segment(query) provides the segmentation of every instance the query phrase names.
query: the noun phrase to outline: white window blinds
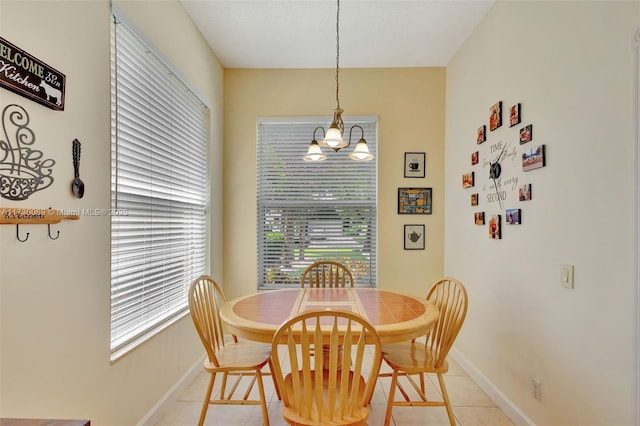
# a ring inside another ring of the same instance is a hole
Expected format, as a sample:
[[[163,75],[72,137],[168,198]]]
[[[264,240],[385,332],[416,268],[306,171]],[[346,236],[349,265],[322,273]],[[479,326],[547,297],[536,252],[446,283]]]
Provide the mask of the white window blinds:
[[[207,145],[208,112],[206,107],[132,31],[115,18],[112,26],[111,49],[111,169],[112,173],[111,190],[111,352],[113,360],[187,313],[187,291],[192,281],[205,271],[207,260],[207,227],[206,210],[208,202]]]
[[[316,126],[327,126],[331,119],[314,117],[306,119],[259,119],[257,123],[258,147],[257,218],[258,230],[258,282],[260,288],[296,287],[305,268],[316,260],[337,260],[347,265],[354,275],[355,285],[365,287],[376,285],[377,257],[376,237],[377,203],[377,161],[356,162],[349,159],[347,153],[352,151],[360,136],[359,128],[354,129],[351,146],[338,152],[324,149],[328,159],[322,162],[302,161]],[[355,124],[362,126],[370,150],[376,157],[377,135],[377,117],[345,117],[345,138],[349,138],[348,129]],[[319,130],[317,137],[323,136]]]

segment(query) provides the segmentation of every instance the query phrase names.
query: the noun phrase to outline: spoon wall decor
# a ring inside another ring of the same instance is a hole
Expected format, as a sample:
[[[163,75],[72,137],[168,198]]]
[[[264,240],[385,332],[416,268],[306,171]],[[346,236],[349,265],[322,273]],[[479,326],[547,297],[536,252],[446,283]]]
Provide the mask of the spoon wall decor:
[[[75,197],[79,199],[83,197],[84,193],[84,184],[79,176],[79,167],[81,148],[81,143],[76,139],[74,139],[72,149],[74,172],[74,179],[71,186],[72,192]]]

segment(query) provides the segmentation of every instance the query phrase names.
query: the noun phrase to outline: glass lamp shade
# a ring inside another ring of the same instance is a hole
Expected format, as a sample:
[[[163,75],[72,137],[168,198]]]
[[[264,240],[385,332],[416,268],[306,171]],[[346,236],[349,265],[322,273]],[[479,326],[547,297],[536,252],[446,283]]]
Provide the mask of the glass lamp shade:
[[[319,145],[317,141],[314,140],[310,143],[307,154],[303,158],[304,161],[324,161],[327,157],[323,154]]]
[[[324,139],[320,143],[321,146],[329,148],[337,151],[349,145],[343,140],[341,132],[338,127],[334,127],[335,123],[332,123],[331,127],[328,130]]]
[[[360,139],[355,148],[353,152],[349,154],[349,158],[355,161],[368,161],[374,158],[372,154],[369,151],[367,143],[365,139]]]

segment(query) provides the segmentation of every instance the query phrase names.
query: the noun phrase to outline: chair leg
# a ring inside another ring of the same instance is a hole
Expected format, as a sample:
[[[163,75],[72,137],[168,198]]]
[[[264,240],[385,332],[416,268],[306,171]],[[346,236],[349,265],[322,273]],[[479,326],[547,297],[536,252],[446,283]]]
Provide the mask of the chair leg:
[[[200,426],[204,424],[205,417],[208,410],[209,404],[211,398],[212,390],[214,385],[216,374],[211,372],[211,374],[209,382],[205,396],[198,424]]]
[[[256,377],[257,379],[260,398],[263,417],[264,426],[269,426],[269,420],[265,394],[264,390],[262,374],[260,369],[256,369]]]
[[[456,424],[451,404],[448,395],[442,374],[437,373],[438,379],[442,392],[443,397],[449,420],[451,426],[456,426]]]
[[[384,426],[389,426],[391,421],[392,411],[395,395],[395,389],[397,385],[398,375],[398,371],[394,369],[390,386],[389,392],[389,396],[386,413],[385,417]]]
[[[274,372],[272,360],[270,358],[269,363],[269,368],[274,386],[275,390],[278,400],[281,400],[281,396],[280,391]]]

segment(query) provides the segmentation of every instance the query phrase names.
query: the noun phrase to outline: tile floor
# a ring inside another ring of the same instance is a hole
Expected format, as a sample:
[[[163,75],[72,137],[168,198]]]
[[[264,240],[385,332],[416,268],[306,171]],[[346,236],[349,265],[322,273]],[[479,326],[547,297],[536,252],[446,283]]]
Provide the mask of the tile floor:
[[[510,426],[514,424],[493,402],[487,395],[466,373],[457,363],[449,358],[450,371],[444,376],[458,426]],[[208,373],[202,372],[192,382],[173,405],[156,424],[156,426],[188,426],[197,425],[204,395],[209,378]],[[210,426],[262,425],[261,406],[210,405],[204,424]],[[449,425],[446,409],[442,407],[394,407],[391,426]],[[383,426],[387,397],[391,378],[379,378],[372,402],[372,411],[368,422],[369,426]],[[269,421],[272,426],[287,426],[281,415],[281,403],[275,395],[273,384],[270,377],[265,377],[265,391],[268,403]],[[437,384],[437,378],[434,374],[427,383],[427,397],[441,398]],[[381,373],[392,370],[382,362]],[[257,398],[258,393],[254,386],[252,393]],[[396,399],[402,398],[396,391]],[[218,377],[216,388],[220,381]]]

